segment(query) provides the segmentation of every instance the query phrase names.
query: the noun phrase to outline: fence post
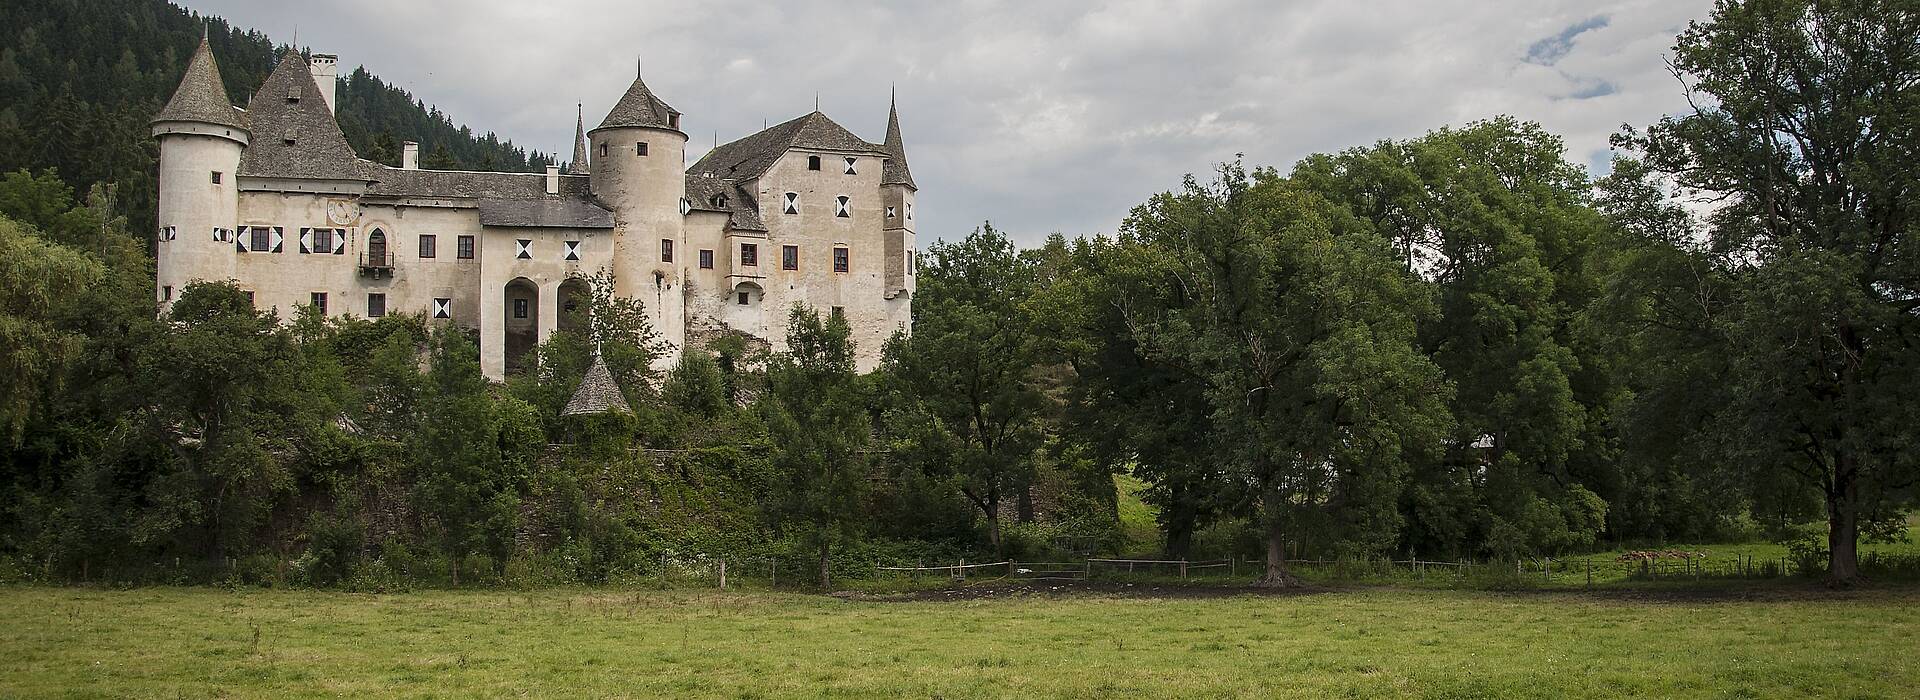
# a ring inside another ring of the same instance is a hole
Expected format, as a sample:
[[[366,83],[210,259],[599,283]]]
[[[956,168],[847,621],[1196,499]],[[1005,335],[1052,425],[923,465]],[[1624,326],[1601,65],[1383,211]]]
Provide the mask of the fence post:
[[[770,558],[770,588],[777,588],[778,558]]]
[[[719,588],[724,591],[727,587],[727,566],[726,562],[723,558],[719,563]]]
[[[1008,565],[1007,563],[1008,568],[1007,575],[1012,578],[1015,574],[1015,562],[1009,558]]]
[[[1187,580],[1188,576],[1188,562],[1183,559],[1180,563],[1179,569],[1181,578],[1183,582]]]
[[[1237,577],[1237,555],[1231,555],[1229,559],[1230,577]]]
[[[1593,583],[1592,578],[1592,559],[1588,558],[1586,561],[1586,587],[1591,588]]]
[[[957,579],[965,581],[964,580],[966,576],[965,562],[964,558],[961,558],[957,567],[955,570]]]

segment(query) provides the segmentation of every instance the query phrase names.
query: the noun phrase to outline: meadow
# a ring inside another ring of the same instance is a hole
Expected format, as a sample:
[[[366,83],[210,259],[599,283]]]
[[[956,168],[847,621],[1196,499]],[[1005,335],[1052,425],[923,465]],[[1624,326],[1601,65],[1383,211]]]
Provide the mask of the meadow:
[[[770,591],[616,590],[438,591],[377,595],[300,590],[0,588],[0,697],[661,697],[694,698],[1302,697],[1306,698],[1815,697],[1912,697],[1920,682],[1920,589],[1836,591],[1777,584],[1713,591],[1496,592],[1373,588],[1330,589],[1284,594],[1148,587],[1067,594],[998,590],[991,594],[849,599]]]

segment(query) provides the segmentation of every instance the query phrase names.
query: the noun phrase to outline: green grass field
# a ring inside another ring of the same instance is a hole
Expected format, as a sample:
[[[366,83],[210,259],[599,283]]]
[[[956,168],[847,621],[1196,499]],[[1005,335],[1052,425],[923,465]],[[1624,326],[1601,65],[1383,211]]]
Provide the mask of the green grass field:
[[[46,588],[0,588],[0,697],[234,697],[295,696],[745,698],[799,697],[942,698],[1043,697],[1304,697],[1551,698],[1574,697],[1835,698],[1914,697],[1920,688],[1920,590],[1826,591],[1775,586],[1736,595],[1687,596],[1364,589],[1281,596],[1131,597],[1098,594],[1046,597],[1012,593],[958,601],[882,602],[763,592],[648,591],[430,592],[396,595],[172,588],[119,591]]]

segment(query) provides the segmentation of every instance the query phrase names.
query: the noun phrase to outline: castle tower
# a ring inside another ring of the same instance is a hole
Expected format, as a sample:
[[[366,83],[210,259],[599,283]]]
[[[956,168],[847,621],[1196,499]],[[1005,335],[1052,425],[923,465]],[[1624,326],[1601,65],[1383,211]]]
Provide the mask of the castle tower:
[[[586,175],[590,173],[590,164],[589,148],[584,129],[583,108],[577,104],[576,128],[576,135],[572,159],[569,164],[568,173],[574,175]]]
[[[207,39],[202,38],[173,97],[151,122],[152,133],[160,144],[158,192],[157,296],[164,310],[190,281],[222,281],[235,277],[238,206],[237,173],[243,151],[250,142],[247,113],[230,104]]]
[[[643,301],[655,331],[675,348],[660,363],[664,368],[674,360],[684,343],[683,265],[688,254],[683,245],[684,153],[688,137],[680,129],[680,113],[655,96],[638,76],[598,127],[586,133],[591,153],[590,182],[593,197],[614,214],[613,271],[617,279],[616,294]]]
[[[910,324],[910,319],[905,317],[906,301],[913,294],[918,264],[914,228],[914,202],[917,189],[910,172],[904,148],[895,101],[891,95],[884,148],[888,155],[883,168],[881,186],[884,209],[884,247],[887,255],[886,272],[886,295],[889,302],[901,309],[897,322]]]

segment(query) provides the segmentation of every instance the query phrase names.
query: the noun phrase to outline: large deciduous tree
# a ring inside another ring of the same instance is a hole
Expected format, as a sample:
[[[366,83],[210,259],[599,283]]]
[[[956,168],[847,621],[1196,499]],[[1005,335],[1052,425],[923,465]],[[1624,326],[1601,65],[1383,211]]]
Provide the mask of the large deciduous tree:
[[[1738,431],[1736,455],[1758,483],[1789,473],[1818,491],[1826,505],[1830,581],[1845,584],[1859,578],[1857,546],[1863,527],[1892,521],[1912,501],[1919,455],[1910,434],[1920,415],[1920,353],[1913,347],[1920,334],[1920,262],[1913,239],[1920,203],[1920,6],[1898,0],[1770,0],[1718,3],[1709,21],[1691,25],[1678,39],[1672,64],[1695,107],[1617,140],[1683,189],[1707,193],[1715,202],[1703,244],[1732,295],[1711,322],[1717,350],[1727,356],[1726,423]]]
[[[850,326],[843,315],[835,311],[823,319],[818,312],[798,303],[790,313],[786,352],[774,355],[767,368],[767,387],[758,404],[773,447],[772,463],[779,481],[775,487],[774,516],[785,527],[806,534],[818,555],[820,588],[829,588],[832,544],[856,533],[862,521],[861,505],[868,474],[867,448],[873,430],[861,377],[856,374]]]

